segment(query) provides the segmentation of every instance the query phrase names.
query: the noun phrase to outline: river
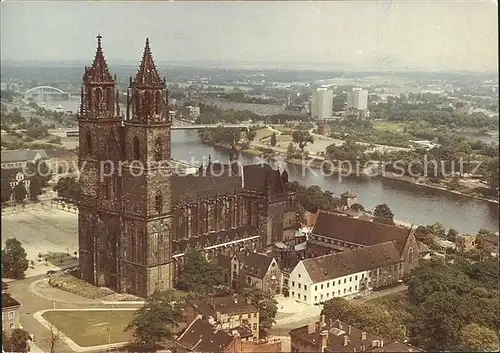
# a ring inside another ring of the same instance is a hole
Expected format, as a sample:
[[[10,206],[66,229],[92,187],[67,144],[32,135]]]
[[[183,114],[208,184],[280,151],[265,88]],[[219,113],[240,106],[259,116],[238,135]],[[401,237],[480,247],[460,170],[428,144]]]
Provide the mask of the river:
[[[426,225],[439,221],[446,228],[455,228],[459,233],[475,232],[482,227],[498,232],[499,205],[444,191],[387,179],[377,178],[368,179],[355,177],[345,177],[341,180],[336,176],[323,176],[319,171],[307,170],[303,174],[303,167],[289,163],[286,168],[292,181],[297,181],[304,185],[317,185],[324,189],[332,192],[337,196],[349,189],[358,195],[358,202],[369,210],[373,210],[376,205],[382,203],[388,204],[397,219],[401,221],[418,225]],[[174,159],[190,162],[195,161],[202,161],[206,164],[207,156],[211,155],[213,161],[217,160],[227,163],[230,155],[225,150],[204,145],[198,141],[196,132],[190,131],[172,131],[172,155]],[[252,164],[260,159],[249,156],[241,156],[240,159],[243,164]]]
[[[324,176],[318,171],[307,171],[303,174],[303,167],[288,163],[287,168],[290,180],[299,182],[304,185],[319,185],[322,189],[331,191],[337,196],[349,189],[358,196],[358,202],[371,211],[377,204],[384,203],[389,205],[397,220],[418,225],[427,225],[438,221],[446,228],[455,228],[459,233],[475,232],[479,229],[483,228],[495,231],[499,231],[499,205],[492,203],[444,191],[387,179],[373,178],[344,177],[339,181],[338,176]],[[213,160],[228,161],[229,156],[227,151],[202,144],[198,141],[197,132],[177,130],[172,132],[172,155],[174,159],[188,161],[205,161],[210,153]],[[64,102],[52,102],[53,105],[61,104],[67,110],[74,110],[77,104],[75,100]],[[240,158],[243,164],[250,164],[258,162],[258,157],[242,156]]]

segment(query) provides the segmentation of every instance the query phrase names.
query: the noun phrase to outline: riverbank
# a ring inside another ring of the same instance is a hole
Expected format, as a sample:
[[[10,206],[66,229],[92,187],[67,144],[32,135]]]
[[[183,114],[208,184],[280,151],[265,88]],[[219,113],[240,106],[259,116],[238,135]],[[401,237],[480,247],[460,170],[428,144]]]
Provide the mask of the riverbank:
[[[470,193],[475,190],[464,186],[469,193],[451,189],[444,186],[432,183],[428,180],[424,181],[413,178],[413,177],[397,175],[391,172],[377,173],[376,175],[372,175],[362,172],[360,174],[356,174],[356,177],[363,177],[370,178],[374,177],[382,179],[391,180],[428,188],[444,191],[458,195],[487,202],[493,204],[500,204],[498,200],[485,197]],[[242,149],[239,150],[240,153],[250,156],[261,156],[265,155],[267,151],[260,147],[252,147],[254,148]],[[308,158],[307,161],[310,162],[308,167],[312,169],[322,170],[324,165],[324,158],[320,159],[318,157],[314,158]],[[349,170],[334,167],[324,171],[330,173],[337,173],[346,175],[350,172]],[[304,166],[304,160],[291,158],[284,161],[287,163],[300,166]],[[214,144],[213,146],[230,151],[232,146],[221,144]],[[283,154],[279,152],[275,152],[279,155]]]

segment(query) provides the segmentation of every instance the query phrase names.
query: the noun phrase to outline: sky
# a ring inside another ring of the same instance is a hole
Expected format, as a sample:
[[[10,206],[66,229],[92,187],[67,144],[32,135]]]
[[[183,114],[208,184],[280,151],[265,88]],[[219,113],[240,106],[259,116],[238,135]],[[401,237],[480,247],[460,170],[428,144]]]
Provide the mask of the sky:
[[[146,36],[150,38],[153,55],[157,62],[179,62],[191,65],[201,62],[262,63],[274,64],[326,66],[351,70],[400,69],[459,71],[498,71],[498,33],[496,0],[442,1],[416,1],[394,0],[307,2],[161,2],[133,2],[27,1],[4,0],[1,4],[1,60],[80,61],[92,61],[98,32],[102,35],[104,53],[109,63],[140,61]]]

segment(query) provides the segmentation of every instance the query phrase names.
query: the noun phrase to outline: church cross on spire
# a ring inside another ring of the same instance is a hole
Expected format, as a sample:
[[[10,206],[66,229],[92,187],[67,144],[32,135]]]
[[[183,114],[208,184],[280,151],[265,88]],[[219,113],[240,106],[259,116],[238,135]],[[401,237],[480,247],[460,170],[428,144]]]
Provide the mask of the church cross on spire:
[[[101,41],[102,37],[100,34],[96,36],[98,41],[95,57],[92,65],[86,72],[84,76],[84,82],[89,83],[101,84],[104,83],[114,83],[114,82],[110,73],[102,50],[102,46]]]

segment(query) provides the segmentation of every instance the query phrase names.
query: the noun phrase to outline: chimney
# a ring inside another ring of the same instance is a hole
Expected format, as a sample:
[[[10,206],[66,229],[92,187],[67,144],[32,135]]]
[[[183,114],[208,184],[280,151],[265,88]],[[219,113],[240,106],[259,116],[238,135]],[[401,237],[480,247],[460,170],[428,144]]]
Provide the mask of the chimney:
[[[380,347],[383,347],[384,345],[384,341],[382,340],[380,340]]]
[[[311,334],[317,331],[315,329],[315,324],[314,322],[310,322],[308,325],[308,334]]]
[[[361,340],[366,340],[366,332],[362,332],[361,335]]]
[[[321,337],[321,350],[319,351],[323,352],[327,346],[328,344],[328,334],[329,336],[328,330],[324,330],[320,333]]]
[[[351,325],[348,325],[348,333],[350,336],[351,332]]]
[[[348,335],[344,335],[344,338],[343,345],[346,346],[349,344],[349,337]]]

